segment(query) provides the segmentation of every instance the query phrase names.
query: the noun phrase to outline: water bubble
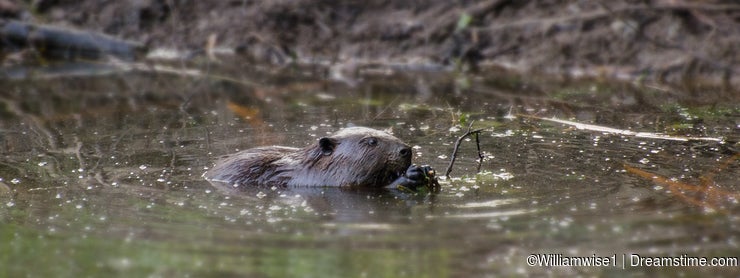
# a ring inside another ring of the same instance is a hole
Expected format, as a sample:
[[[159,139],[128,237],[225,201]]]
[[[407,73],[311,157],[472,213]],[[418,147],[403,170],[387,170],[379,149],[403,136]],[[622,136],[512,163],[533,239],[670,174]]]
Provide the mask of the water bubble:
[[[573,220],[569,218],[565,218],[556,224],[559,224],[557,225],[564,228],[570,226],[570,225],[573,221]]]
[[[121,270],[130,268],[132,265],[132,261],[128,258],[118,258],[120,259],[115,259],[111,260],[109,264],[115,269],[117,270]]]

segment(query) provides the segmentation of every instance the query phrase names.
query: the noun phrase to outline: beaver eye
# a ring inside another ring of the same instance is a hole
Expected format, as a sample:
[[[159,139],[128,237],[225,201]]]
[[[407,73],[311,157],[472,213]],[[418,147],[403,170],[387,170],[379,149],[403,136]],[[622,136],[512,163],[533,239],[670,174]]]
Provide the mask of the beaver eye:
[[[370,146],[376,146],[378,143],[378,139],[373,137],[368,137],[370,138],[366,138],[366,143]]]

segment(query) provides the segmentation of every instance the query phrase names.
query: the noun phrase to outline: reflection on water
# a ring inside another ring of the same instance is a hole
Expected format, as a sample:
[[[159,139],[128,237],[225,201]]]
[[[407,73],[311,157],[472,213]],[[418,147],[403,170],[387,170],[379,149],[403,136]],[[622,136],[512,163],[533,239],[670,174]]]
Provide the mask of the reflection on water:
[[[552,116],[621,129],[682,135],[735,138],[737,130],[737,104],[701,114],[702,122],[685,117],[690,109],[650,104],[651,91],[639,96],[644,105],[629,105],[619,101],[642,93],[629,86],[613,88],[603,84],[586,85],[581,94],[578,85],[565,89],[554,87],[549,95],[513,81],[484,76],[466,81],[443,75],[369,77],[355,88],[316,80],[314,70],[288,69],[288,76],[239,71],[249,82],[236,83],[226,80],[134,72],[87,77],[59,77],[40,81],[4,80],[0,99],[0,224],[0,262],[7,276],[199,276],[430,277],[534,274],[587,275],[653,272],[652,268],[529,267],[525,257],[534,253],[554,253],[572,256],[637,254],[653,256],[737,256],[739,227],[736,146],[731,142],[679,142],[577,130],[559,124],[509,116],[518,113]],[[255,188],[239,194],[218,191],[200,177],[218,156],[260,145],[303,146],[348,124],[387,128],[414,147],[415,163],[427,163],[440,170],[446,167],[455,139],[465,131],[460,119],[475,120],[475,126],[489,128],[481,133],[482,171],[476,174],[478,156],[474,141],[464,141],[451,178],[441,180],[443,191],[437,195],[413,195],[390,189],[374,190],[327,188]],[[737,267],[675,268],[659,268],[669,274],[731,274]],[[718,200],[703,202],[708,193],[690,186],[720,187]],[[663,184],[628,171],[625,165],[669,180]]]

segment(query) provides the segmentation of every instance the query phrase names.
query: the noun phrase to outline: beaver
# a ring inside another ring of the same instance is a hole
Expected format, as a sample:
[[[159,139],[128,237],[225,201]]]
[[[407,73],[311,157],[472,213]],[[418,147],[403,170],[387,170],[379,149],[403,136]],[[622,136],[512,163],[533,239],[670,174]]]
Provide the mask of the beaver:
[[[368,187],[401,186],[408,188],[414,188],[424,183],[422,172],[428,172],[432,169],[428,166],[419,167],[411,164],[412,156],[412,148],[399,139],[386,132],[364,127],[350,127],[342,129],[330,136],[321,138],[316,142],[304,148],[297,148],[278,146],[258,147],[239,152],[219,160],[214,167],[207,171],[204,176],[208,181],[228,184],[237,189],[247,186],[309,187],[330,186]]]

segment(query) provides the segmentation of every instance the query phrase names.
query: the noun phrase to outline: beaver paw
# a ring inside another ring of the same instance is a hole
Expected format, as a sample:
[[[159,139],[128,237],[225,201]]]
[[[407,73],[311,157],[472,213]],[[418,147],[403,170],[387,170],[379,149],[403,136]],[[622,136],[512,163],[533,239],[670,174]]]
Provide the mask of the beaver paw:
[[[394,181],[391,186],[399,189],[403,191],[419,192],[420,189],[425,188],[434,193],[439,192],[440,187],[436,177],[436,171],[431,166],[427,165],[418,166],[413,164],[406,170],[405,174]]]

